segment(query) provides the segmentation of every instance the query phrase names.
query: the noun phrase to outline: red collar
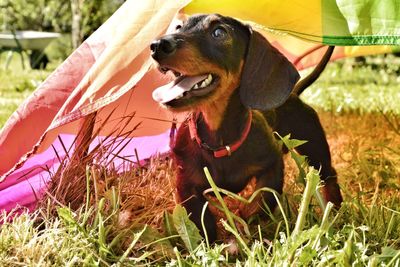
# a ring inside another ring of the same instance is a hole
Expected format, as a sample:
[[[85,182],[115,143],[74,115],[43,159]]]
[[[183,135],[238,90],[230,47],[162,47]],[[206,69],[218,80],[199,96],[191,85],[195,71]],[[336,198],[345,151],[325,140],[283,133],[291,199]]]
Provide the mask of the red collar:
[[[252,122],[252,113],[250,109],[249,111],[249,115],[248,116],[247,123],[239,139],[233,143],[229,145],[223,146],[219,148],[213,148],[209,146],[201,140],[198,134],[197,127],[197,120],[198,116],[196,115],[190,117],[189,122],[189,127],[191,138],[193,139],[202,147],[213,152],[214,156],[214,157],[218,158],[222,157],[229,156],[234,152],[239,149],[239,147],[243,144],[247,137],[250,131]]]

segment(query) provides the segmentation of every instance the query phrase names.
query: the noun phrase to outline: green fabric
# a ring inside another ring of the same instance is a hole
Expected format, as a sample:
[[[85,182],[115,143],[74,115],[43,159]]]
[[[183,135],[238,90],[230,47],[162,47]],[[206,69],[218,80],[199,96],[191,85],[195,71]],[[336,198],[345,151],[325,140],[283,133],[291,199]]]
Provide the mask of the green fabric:
[[[323,33],[323,43],[327,44],[342,45],[400,45],[400,1],[394,0],[321,0]]]

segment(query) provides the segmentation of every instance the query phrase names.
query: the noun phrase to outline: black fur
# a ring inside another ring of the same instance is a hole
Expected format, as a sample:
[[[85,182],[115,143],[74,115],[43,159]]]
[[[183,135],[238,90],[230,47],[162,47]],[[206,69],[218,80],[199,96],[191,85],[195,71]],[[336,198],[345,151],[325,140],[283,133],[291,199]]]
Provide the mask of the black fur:
[[[291,92],[299,76],[296,70],[288,60],[273,47],[258,33],[234,19],[217,15],[211,15],[214,19],[209,23],[209,15],[198,15],[192,17],[174,34],[162,37],[158,42],[164,38],[177,42],[176,51],[159,60],[159,52],[153,48],[153,56],[161,66],[168,64],[171,69],[176,61],[196,60],[192,58],[176,58],[180,49],[188,48],[196,50],[193,54],[211,62],[227,72],[235,73],[243,63],[242,75],[236,78],[241,82],[229,97],[221,122],[217,130],[211,130],[200,113],[196,122],[199,135],[204,142],[213,147],[230,144],[239,138],[242,133],[247,120],[250,108],[254,108],[250,133],[240,148],[229,157],[215,158],[211,151],[203,148],[191,138],[188,121],[184,122],[178,130],[173,152],[177,166],[177,192],[180,199],[196,224],[201,230],[201,212],[206,200],[203,195],[203,191],[210,187],[203,172],[203,167],[208,167],[217,186],[237,193],[243,189],[252,177],[257,178],[257,188],[269,187],[281,193],[283,185],[283,169],[282,150],[273,134],[275,130],[282,136],[291,133],[293,138],[309,141],[298,148],[298,152],[307,156],[311,165],[317,169],[321,168],[321,178],[326,182],[325,191],[325,198],[338,206],[343,201],[336,180],[336,172],[332,166],[328,143],[316,112]],[[204,221],[209,238],[213,241],[217,238],[214,215],[207,209]],[[224,27],[229,35],[221,42],[213,40],[211,34],[215,27]],[[264,193],[263,198],[271,210],[277,205],[271,193]],[[188,108],[192,107],[193,102],[212,99],[210,92],[210,96],[193,97]],[[226,90],[223,84],[216,90]],[[167,107],[173,108],[173,104],[167,103]]]

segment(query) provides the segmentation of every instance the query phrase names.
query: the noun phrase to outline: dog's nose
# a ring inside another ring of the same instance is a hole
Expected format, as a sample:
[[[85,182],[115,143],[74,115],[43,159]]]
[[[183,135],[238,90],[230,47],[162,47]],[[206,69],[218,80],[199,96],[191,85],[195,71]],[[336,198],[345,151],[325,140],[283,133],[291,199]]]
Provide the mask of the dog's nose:
[[[157,60],[158,59],[165,57],[172,54],[176,51],[177,45],[177,41],[172,37],[169,36],[156,40],[151,43],[150,48],[152,52],[152,57]]]

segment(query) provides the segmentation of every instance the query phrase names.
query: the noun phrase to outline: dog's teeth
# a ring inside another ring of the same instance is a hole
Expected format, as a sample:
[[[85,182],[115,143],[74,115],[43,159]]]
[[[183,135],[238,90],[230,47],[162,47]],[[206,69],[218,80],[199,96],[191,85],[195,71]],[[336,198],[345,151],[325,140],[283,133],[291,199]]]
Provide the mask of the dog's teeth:
[[[202,80],[204,81],[199,82],[192,87],[193,90],[198,89],[206,87],[211,84],[212,80],[212,76],[213,75],[209,74],[206,79]]]
[[[203,83],[205,82],[205,86],[208,86],[212,81],[212,76],[210,73],[206,79],[205,79]]]

